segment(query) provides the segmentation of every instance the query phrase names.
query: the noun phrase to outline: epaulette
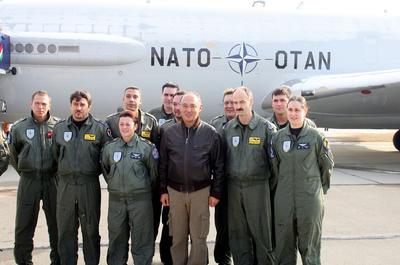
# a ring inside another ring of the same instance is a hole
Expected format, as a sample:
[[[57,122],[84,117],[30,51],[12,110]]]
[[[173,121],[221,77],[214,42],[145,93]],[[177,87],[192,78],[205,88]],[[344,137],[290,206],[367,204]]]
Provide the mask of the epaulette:
[[[92,117],[94,118],[92,119],[98,123],[102,124],[103,126],[107,127],[107,126],[106,122],[97,118]]]
[[[54,127],[61,123],[66,121],[66,119],[59,119],[54,125]]]
[[[119,115],[119,112],[118,112],[111,114],[106,117],[106,119],[110,118],[114,116]]]
[[[266,120],[265,124],[270,131],[274,131],[275,130],[276,132],[277,129],[275,125],[276,124],[271,123],[273,122],[267,121]]]
[[[154,143],[153,143],[150,141],[142,137],[138,137],[140,140],[151,146],[155,146]]]
[[[213,118],[210,122],[211,124],[214,120],[215,121],[224,117],[224,114],[220,114],[222,115],[219,115]]]
[[[50,117],[57,123],[62,120],[61,118],[53,116]]]
[[[155,121],[156,123],[157,121],[157,120],[154,115],[151,114],[147,112],[142,112],[143,115],[144,113],[144,115],[149,117]]]
[[[27,120],[28,118],[29,117],[25,117],[23,118],[22,118],[14,122],[12,126],[15,126],[23,121]]]

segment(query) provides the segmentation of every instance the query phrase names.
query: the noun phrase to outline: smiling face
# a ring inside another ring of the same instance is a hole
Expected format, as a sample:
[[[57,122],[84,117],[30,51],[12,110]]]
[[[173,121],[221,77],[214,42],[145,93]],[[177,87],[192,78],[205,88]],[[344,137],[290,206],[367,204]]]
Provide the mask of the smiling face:
[[[288,103],[287,110],[287,115],[289,123],[292,128],[301,128],[303,125],[306,117],[307,111],[307,107],[303,104],[297,100],[293,100]]]
[[[119,120],[119,129],[121,136],[122,139],[126,142],[127,142],[132,138],[134,134],[136,129],[136,125],[132,117],[120,117]]]
[[[181,100],[181,109],[182,119],[185,124],[185,125],[190,126],[189,127],[193,125],[199,117],[199,115],[202,109],[202,106],[200,98],[194,94],[188,93],[183,96]]]
[[[233,101],[233,94],[228,94],[224,96],[223,105],[224,103],[224,110],[225,116],[226,116],[228,120],[233,119],[235,116],[236,115],[234,106]]]

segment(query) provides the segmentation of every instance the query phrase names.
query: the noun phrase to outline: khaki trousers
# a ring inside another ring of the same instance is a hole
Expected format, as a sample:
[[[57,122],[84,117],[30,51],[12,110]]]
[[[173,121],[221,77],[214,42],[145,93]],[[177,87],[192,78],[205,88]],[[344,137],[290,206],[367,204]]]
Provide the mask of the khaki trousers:
[[[173,238],[173,243],[171,249],[171,253],[174,265],[207,265],[208,253],[206,241],[209,232],[210,220],[210,215],[208,202],[210,191],[210,186],[191,193],[180,192],[168,187],[170,202],[170,218],[169,222],[170,228],[170,234]],[[190,254],[188,258],[188,236],[190,234],[191,244]]]

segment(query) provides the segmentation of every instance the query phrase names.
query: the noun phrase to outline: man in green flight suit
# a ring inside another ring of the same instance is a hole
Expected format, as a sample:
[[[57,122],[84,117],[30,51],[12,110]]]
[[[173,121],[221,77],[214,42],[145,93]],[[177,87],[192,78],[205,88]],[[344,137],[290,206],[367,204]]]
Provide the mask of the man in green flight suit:
[[[33,239],[37,223],[41,199],[47,223],[50,243],[50,264],[60,264],[60,261],[57,248],[58,240],[57,232],[56,211],[57,182],[56,175],[56,163],[52,156],[51,147],[53,140],[53,129],[55,124],[60,120],[50,115],[50,106],[51,100],[47,92],[43,91],[37,91],[32,95],[31,104],[31,115],[18,121],[12,126],[10,139],[11,161],[12,164],[20,176],[17,198],[14,257],[17,264],[32,264]]]
[[[174,114],[173,107],[173,98],[175,95],[179,90],[179,86],[177,84],[170,82],[166,82],[162,87],[162,104],[160,107],[154,108],[148,111],[149,114],[153,115],[156,119],[158,123],[159,127],[160,126],[168,120],[173,118]]]
[[[291,98],[292,93],[289,87],[283,85],[273,91],[271,95],[272,97],[272,104],[271,106],[273,111],[273,115],[269,118],[269,121],[275,125],[277,129],[281,129],[286,127],[288,124],[287,110],[287,106],[290,96]],[[315,123],[310,119],[306,118],[305,121],[309,126],[315,128],[317,127]]]
[[[229,245],[228,225],[227,192],[226,179],[224,182],[224,192],[222,193],[220,202],[216,205],[214,219],[215,217],[215,225],[217,233],[216,235],[214,251],[214,258],[216,263],[220,265],[227,265],[231,264],[231,255]],[[216,117],[210,121],[210,125],[214,127],[221,136],[223,128],[223,126],[235,117],[235,110],[233,104],[233,96],[234,88],[228,88],[224,90],[223,98],[224,110],[224,114]]]
[[[240,87],[235,89],[233,96],[236,117],[225,125],[222,136],[225,149],[225,172],[228,184],[228,219],[229,243],[235,264],[244,265],[253,265],[256,258],[257,262],[262,265],[274,264],[272,237],[272,222],[270,188],[269,183],[272,173],[268,152],[271,138],[275,130],[275,126],[260,116],[252,110],[253,102],[252,92],[246,87]]]
[[[61,264],[70,265],[77,265],[78,240],[77,236],[79,225],[81,225],[83,240],[83,249],[85,264],[90,265],[99,265],[100,251],[100,241],[99,228],[101,195],[99,177],[101,173],[100,154],[102,147],[110,138],[107,134],[107,128],[106,124],[94,118],[90,113],[92,102],[90,94],[86,91],[77,91],[70,95],[70,107],[72,115],[68,119],[55,124],[54,131],[53,156],[58,162],[58,172],[59,181],[57,193],[57,217],[59,240],[58,245]]]
[[[158,176],[158,152],[154,144],[138,136],[135,132],[136,126],[133,113],[129,111],[124,111],[119,114],[119,126],[121,138],[117,138],[105,145],[103,150],[102,157],[103,174],[108,185],[109,197],[108,223],[109,239],[109,246],[107,256],[107,264],[114,265],[127,264],[128,256],[128,247],[129,235],[131,235],[131,251],[135,265],[150,265],[154,254],[153,225],[152,198],[152,186],[156,185]]]

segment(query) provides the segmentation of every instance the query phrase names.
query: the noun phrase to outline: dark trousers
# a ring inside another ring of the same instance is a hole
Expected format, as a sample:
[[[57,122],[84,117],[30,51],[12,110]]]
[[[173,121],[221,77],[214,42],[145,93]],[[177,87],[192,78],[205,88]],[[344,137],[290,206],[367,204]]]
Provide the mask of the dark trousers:
[[[15,262],[18,264],[32,264],[33,238],[37,223],[41,199],[43,203],[43,210],[45,214],[48,230],[51,251],[50,252],[50,265],[60,264],[57,248],[57,244],[58,238],[57,233],[56,210],[57,182],[55,177],[42,179],[34,178],[30,178],[27,176],[21,176],[19,183],[17,195],[16,224],[15,222],[15,243],[14,252]]]
[[[214,258],[216,263],[221,264],[231,264],[231,254],[229,245],[228,222],[228,213],[227,194],[226,190],[222,195],[220,200],[218,204],[216,205],[215,210],[215,220],[216,232],[217,232],[216,236],[214,252]]]
[[[58,243],[59,253],[62,265],[76,265],[78,257],[78,229],[80,224],[81,228],[83,241],[83,248],[84,260],[86,265],[95,265],[99,264],[100,252],[100,238],[99,231],[100,209],[101,194],[99,181],[97,179],[84,184],[70,184],[60,179],[58,187],[57,198],[57,218],[59,239]]]
[[[151,265],[154,252],[153,227],[152,223],[153,215],[151,198],[150,194],[148,199],[138,200],[128,198],[119,200],[114,198],[109,197],[108,223],[109,239],[109,246],[107,254],[107,264],[112,265],[120,265],[127,264],[128,258],[128,247],[129,236],[131,239],[131,251],[133,259],[135,265]]]
[[[172,245],[172,236],[169,235],[169,207],[163,207],[162,214],[162,222],[163,226],[160,243],[160,256],[161,260],[164,264],[165,265],[172,265],[172,258],[171,254],[170,249]]]

